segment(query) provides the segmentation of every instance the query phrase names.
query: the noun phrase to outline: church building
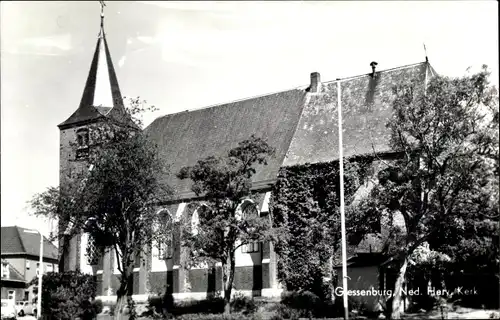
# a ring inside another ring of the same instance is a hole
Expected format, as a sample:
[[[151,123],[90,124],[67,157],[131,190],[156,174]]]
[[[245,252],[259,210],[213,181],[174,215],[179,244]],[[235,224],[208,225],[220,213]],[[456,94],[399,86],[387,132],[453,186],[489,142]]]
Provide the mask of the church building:
[[[201,158],[222,155],[252,135],[265,139],[276,151],[276,155],[254,174],[252,189],[262,194],[257,205],[261,216],[269,215],[269,199],[280,168],[308,163],[338,161],[338,141],[337,108],[341,103],[343,116],[343,144],[345,157],[390,153],[389,134],[386,124],[392,113],[391,105],[399,84],[412,79],[424,85],[436,73],[427,61],[378,71],[374,62],[367,74],[323,82],[318,72],[311,73],[306,86],[194,110],[165,115],[156,119],[144,130],[148,137],[158,144],[160,153],[171,166],[172,175],[160,178],[175,189],[175,196],[170,202],[158,204],[158,213],[167,213],[173,222],[188,218],[196,224],[199,203],[191,189],[190,180],[179,180],[175,175],[182,167],[194,165]],[[72,173],[87,168],[85,159],[89,145],[89,130],[103,119],[107,118],[122,122],[128,121],[122,97],[101,19],[101,29],[80,104],[67,120],[60,124],[60,186],[69,183]],[[174,230],[172,241],[166,244],[153,244],[144,260],[136,262],[133,279],[133,293],[136,300],[144,300],[161,287],[172,293],[175,299],[204,298],[211,293],[222,292],[222,267],[185,269],[184,262],[188,255],[178,241],[182,230]],[[283,289],[277,278],[277,258],[272,243],[254,243],[240,248],[236,258],[236,272],[233,291],[255,296],[278,297]],[[61,253],[65,270],[79,270],[96,275],[98,282],[98,296],[103,300],[115,300],[118,286],[117,269],[114,254],[109,252],[95,265],[89,266],[85,255],[86,235],[73,238],[68,249]]]

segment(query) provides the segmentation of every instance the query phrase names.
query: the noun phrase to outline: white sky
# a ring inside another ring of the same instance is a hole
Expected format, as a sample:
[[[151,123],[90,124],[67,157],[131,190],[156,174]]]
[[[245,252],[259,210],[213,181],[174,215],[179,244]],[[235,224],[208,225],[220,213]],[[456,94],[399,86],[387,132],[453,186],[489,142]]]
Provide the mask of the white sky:
[[[496,1],[339,2],[338,1],[277,2],[107,2],[105,29],[123,96],[139,96],[161,109],[145,119],[148,124],[156,117],[165,114],[292,88],[308,84],[310,72],[320,72],[323,81],[371,72],[369,62],[377,61],[379,70],[425,61],[424,42],[431,63],[438,73],[450,76],[462,76],[469,65],[475,70],[486,63],[493,72],[492,79],[498,85],[498,5]],[[35,194],[58,184],[59,132],[57,125],[66,119],[78,107],[99,31],[100,8],[98,2],[3,2],[1,6],[1,193],[1,225],[16,225],[47,230],[46,225],[28,215],[27,201]]]

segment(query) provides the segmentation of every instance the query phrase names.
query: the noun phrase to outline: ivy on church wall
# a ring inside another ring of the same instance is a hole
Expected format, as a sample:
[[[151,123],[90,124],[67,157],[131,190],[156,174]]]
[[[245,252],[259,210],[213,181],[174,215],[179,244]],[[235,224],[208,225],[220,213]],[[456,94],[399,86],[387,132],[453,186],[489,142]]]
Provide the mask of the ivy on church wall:
[[[288,290],[306,289],[321,295],[323,278],[330,275],[326,267],[329,258],[340,246],[340,191],[339,161],[299,165],[281,168],[270,200],[270,210],[274,227],[281,228],[280,236],[275,245],[275,250],[279,256],[278,263],[278,276],[281,282],[285,284]],[[344,160],[344,196],[346,208],[352,202],[355,192],[366,180],[370,173],[372,158],[366,157],[349,160]]]

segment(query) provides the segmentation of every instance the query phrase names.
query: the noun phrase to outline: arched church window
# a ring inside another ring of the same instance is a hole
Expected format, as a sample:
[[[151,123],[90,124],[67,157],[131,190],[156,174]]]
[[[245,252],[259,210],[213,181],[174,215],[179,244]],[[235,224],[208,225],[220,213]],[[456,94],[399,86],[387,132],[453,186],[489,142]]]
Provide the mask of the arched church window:
[[[242,219],[254,219],[259,217],[258,209],[257,208],[254,202],[250,200],[244,200],[240,207],[239,212],[240,210]],[[258,252],[259,250],[259,241],[250,241],[242,246],[242,251],[245,253],[249,253]]]
[[[191,218],[191,231],[192,235],[197,235],[199,230],[198,229],[199,223],[199,219],[198,210],[196,210],[193,214]]]
[[[200,205],[193,213],[191,219],[191,232],[194,236],[198,235],[199,231],[199,226],[200,222],[199,217],[200,213],[207,209],[206,205]]]
[[[173,221],[172,217],[170,213],[167,209],[163,209],[158,212],[158,222],[155,228],[155,232],[158,236],[157,240],[153,243],[153,256],[161,260],[167,259],[171,259],[173,255]]]
[[[203,214],[209,210],[208,206],[204,204],[202,204],[195,210],[191,217],[191,231],[192,235],[196,236],[199,232],[200,218],[200,214],[203,218]]]

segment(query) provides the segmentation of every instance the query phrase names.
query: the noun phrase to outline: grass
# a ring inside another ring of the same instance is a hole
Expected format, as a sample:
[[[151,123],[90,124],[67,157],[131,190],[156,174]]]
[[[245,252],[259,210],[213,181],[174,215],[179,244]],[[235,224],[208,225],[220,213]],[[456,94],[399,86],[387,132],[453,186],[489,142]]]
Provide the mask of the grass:
[[[489,309],[481,309],[467,308],[455,305],[454,307],[451,303],[448,306],[448,311],[444,318],[447,319],[500,319],[500,314],[499,310]],[[272,315],[276,315],[277,304],[272,303],[265,305],[263,305],[254,313],[252,318],[265,320],[270,319],[277,319]],[[402,315],[402,319],[442,319],[441,311],[436,309],[428,312],[406,313]],[[112,320],[113,316],[101,314],[96,318],[99,320]],[[175,316],[169,319],[190,319],[189,314],[185,314],[183,315]],[[203,319],[204,318],[201,313],[191,313],[192,316],[197,319]],[[154,320],[150,317],[138,317],[137,320]],[[323,319],[339,320],[344,318],[333,317],[331,318],[320,318]],[[128,316],[124,316],[125,320],[128,320]]]
[[[445,316],[445,319],[500,319],[500,314],[499,310],[489,309],[479,309],[467,308],[458,306],[453,308],[452,304],[448,304],[448,309],[447,316]],[[442,315],[440,310],[433,310],[428,312],[422,313],[407,313],[402,316],[403,319],[442,319]]]

